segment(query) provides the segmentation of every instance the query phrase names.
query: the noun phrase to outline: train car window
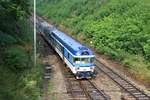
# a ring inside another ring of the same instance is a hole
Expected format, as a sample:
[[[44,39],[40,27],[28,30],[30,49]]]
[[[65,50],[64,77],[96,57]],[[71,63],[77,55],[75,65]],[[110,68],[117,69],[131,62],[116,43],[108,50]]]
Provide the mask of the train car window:
[[[85,64],[90,63],[89,58],[81,58],[81,63]]]
[[[56,45],[56,40],[54,38],[54,45]]]
[[[64,49],[61,45],[61,51],[64,56]]]
[[[84,51],[84,53],[83,51],[81,55],[89,55],[89,52],[88,51]]]
[[[74,58],[73,62],[76,64],[79,64],[80,62],[80,58]]]
[[[68,59],[70,55],[68,52]]]
[[[61,51],[61,45],[59,43],[58,46],[59,51]]]

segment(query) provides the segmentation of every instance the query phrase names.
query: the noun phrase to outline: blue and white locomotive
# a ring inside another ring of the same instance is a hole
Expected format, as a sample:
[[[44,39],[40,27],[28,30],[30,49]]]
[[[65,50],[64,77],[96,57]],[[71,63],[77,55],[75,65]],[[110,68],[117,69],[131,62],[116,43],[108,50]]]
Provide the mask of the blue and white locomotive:
[[[88,48],[84,46],[75,40],[68,36],[62,32],[56,29],[51,26],[46,22],[41,22],[39,21],[37,25],[41,33],[43,33],[43,35],[45,35],[46,39],[47,37],[49,41],[52,46],[62,59],[70,69],[74,75],[75,75],[77,79],[90,78],[91,78],[95,77],[94,70],[95,66],[94,65],[94,55],[92,51]]]

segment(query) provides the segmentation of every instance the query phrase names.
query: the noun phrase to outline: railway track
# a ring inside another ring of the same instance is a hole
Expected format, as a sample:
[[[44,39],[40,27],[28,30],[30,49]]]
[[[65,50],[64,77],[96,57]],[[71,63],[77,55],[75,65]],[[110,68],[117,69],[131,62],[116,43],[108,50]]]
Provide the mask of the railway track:
[[[94,83],[93,83],[89,80],[83,80],[78,82],[80,83],[80,84],[83,90],[87,96],[90,100],[109,100],[110,98],[101,90],[97,89],[97,88]]]
[[[148,96],[148,95],[144,93],[145,92],[141,90],[131,83],[131,82],[124,78],[120,75],[114,71],[110,68],[101,63],[97,58],[95,62],[97,68],[99,68],[97,69],[103,72],[116,83],[123,89],[135,98],[135,99],[140,100],[150,100],[150,96]]]
[[[92,82],[90,81],[92,80],[76,80],[73,74],[71,73],[70,73],[69,69],[64,68],[61,70],[65,71],[63,73],[65,77],[67,87],[67,91],[69,95],[70,99],[71,100],[110,100],[109,96],[107,96],[104,92],[104,91],[98,89],[96,85]]]

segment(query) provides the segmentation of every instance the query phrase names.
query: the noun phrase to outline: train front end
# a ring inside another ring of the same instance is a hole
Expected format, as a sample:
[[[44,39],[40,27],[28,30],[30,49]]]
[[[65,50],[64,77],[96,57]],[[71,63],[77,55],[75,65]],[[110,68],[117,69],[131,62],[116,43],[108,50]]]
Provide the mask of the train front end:
[[[95,78],[96,77],[95,70],[94,60],[95,58],[91,50],[87,49],[89,50],[82,50],[79,52],[78,53],[79,56],[74,57],[73,62],[74,62],[74,66],[76,74],[75,74],[77,79],[84,79]]]

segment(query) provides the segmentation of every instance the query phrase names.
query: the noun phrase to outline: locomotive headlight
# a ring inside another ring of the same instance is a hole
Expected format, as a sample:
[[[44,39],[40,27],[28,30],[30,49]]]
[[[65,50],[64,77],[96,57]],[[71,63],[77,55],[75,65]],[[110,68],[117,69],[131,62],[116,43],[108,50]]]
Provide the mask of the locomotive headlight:
[[[80,68],[81,67],[76,67],[75,70],[79,70]]]
[[[91,68],[90,66],[91,71],[94,71],[94,67],[96,66],[92,66]]]
[[[93,69],[93,67],[90,67],[90,69]]]
[[[90,69],[94,69],[95,67],[96,66],[91,66]]]

